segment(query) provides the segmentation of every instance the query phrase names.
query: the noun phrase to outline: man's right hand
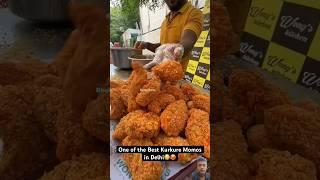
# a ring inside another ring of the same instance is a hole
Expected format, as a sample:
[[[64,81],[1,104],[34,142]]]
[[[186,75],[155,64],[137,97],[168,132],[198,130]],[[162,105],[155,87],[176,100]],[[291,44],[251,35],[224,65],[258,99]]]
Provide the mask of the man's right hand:
[[[147,42],[141,41],[137,41],[134,46],[135,49],[147,49]]]
[[[152,52],[155,52],[156,50],[160,45],[160,43],[153,44],[153,43],[141,41],[137,41],[134,46],[135,49],[142,49],[140,50],[146,49]]]

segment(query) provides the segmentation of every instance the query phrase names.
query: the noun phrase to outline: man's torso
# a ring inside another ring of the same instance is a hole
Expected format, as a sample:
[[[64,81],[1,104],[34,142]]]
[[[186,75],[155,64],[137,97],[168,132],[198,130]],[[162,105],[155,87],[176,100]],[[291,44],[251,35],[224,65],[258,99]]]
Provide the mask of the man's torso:
[[[166,17],[161,26],[160,41],[161,44],[174,43],[179,43],[181,39],[181,37],[186,25],[190,19],[191,18],[191,14],[195,12],[196,11],[201,14],[201,11],[193,6],[190,2],[187,2],[178,12],[174,12],[173,16],[171,11]],[[182,64],[184,68],[186,68],[188,60],[190,56],[191,52],[186,52],[187,54],[182,60]],[[199,21],[201,20],[200,18]]]

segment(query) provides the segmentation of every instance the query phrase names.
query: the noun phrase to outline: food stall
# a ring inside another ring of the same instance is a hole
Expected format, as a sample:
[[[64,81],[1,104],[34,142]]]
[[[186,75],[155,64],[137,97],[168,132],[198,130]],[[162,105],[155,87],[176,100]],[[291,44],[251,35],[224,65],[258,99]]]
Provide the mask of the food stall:
[[[140,112],[135,111],[127,113],[126,108],[130,109],[130,103],[137,102],[147,114],[140,114],[141,117],[152,114],[155,115],[154,120],[150,116],[148,121],[159,121],[160,131],[152,136],[158,146],[186,146],[190,145],[186,139],[184,131],[195,134],[196,130],[189,130],[197,125],[177,124],[175,129],[180,129],[177,134],[172,137],[166,136],[171,131],[169,127],[164,126],[167,122],[175,119],[175,116],[181,116],[182,119],[176,122],[183,122],[187,120],[186,114],[192,107],[195,102],[194,108],[198,109],[197,113],[203,114],[203,130],[206,140],[210,141],[209,126],[209,111],[210,69],[210,35],[209,31],[210,23],[210,1],[206,1],[205,7],[202,10],[204,17],[204,23],[203,30],[192,52],[186,72],[174,62],[167,62],[152,69],[155,76],[150,72],[146,72],[136,67],[131,70],[132,62],[123,63],[123,61],[132,60],[139,63],[145,64],[151,61],[152,57],[148,59],[138,60],[129,57],[142,53],[130,48],[111,48],[112,59],[114,63],[110,65],[111,90],[110,94],[111,102],[110,113],[111,117],[110,134],[110,171],[111,179],[128,179],[137,177],[138,175],[131,172],[133,166],[127,154],[121,154],[116,152],[116,148],[122,144],[128,144],[130,137],[135,137],[140,133],[141,137],[151,137],[144,129],[147,126],[143,123],[148,119],[137,118],[135,114]],[[190,158],[190,154],[185,155],[186,161],[183,163],[183,154],[178,156],[178,162],[167,162],[163,161],[160,166],[157,161],[141,162],[142,164],[147,163],[155,169],[161,169],[159,177],[153,176],[155,179],[177,179],[191,178],[191,174],[196,168],[196,157]],[[127,87],[131,84],[138,84],[137,81],[142,78],[144,73],[147,73],[148,78],[143,86],[140,86],[138,93],[130,99],[126,99]],[[159,82],[159,88],[155,94],[148,94],[143,90],[147,88],[152,90],[156,87]],[[131,124],[131,120],[140,124],[135,133],[130,131],[135,125]],[[200,110],[197,104],[201,101],[207,110]],[[192,100],[193,94],[205,99],[203,100]],[[128,132],[130,136],[118,135],[124,131]],[[206,145],[205,149],[206,157],[208,157],[209,152]],[[136,168],[143,168],[143,164],[139,167],[140,159]],[[158,107],[157,104],[166,103],[165,101],[169,102]],[[160,76],[161,86],[159,81],[156,76]],[[179,77],[171,82],[171,78]],[[118,110],[124,108],[124,113]],[[169,111],[178,115],[173,116]],[[158,171],[151,174],[155,175],[159,173]],[[150,133],[155,129],[148,129]],[[136,158],[142,159],[138,154]],[[148,143],[141,140],[141,143]],[[143,145],[141,144],[130,144],[133,145]],[[166,120],[166,116],[171,117]],[[157,122],[153,122],[156,127]],[[142,174],[149,171],[145,170]],[[161,94],[157,95],[158,91]],[[145,174],[145,176],[152,176]]]
[[[318,37],[320,17],[319,2],[299,0],[269,1],[251,0],[248,9],[246,1],[238,1],[226,0],[222,3],[215,2],[230,13],[223,15],[232,20],[245,16],[240,33],[238,28],[240,24],[232,22],[232,27],[236,29],[236,34],[241,34],[239,40],[235,38],[233,47],[239,46],[238,52],[231,48],[224,56],[215,59],[216,63],[213,82],[215,87],[213,94],[215,100],[213,109],[215,120],[213,127],[213,140],[214,156],[213,179],[218,179],[222,177],[226,179],[289,179],[300,179],[319,179],[319,163],[316,142],[319,136],[319,126],[314,124],[319,123],[320,97],[318,91],[317,78],[319,71],[319,57],[314,49],[320,41]],[[248,12],[233,11],[235,7],[243,7]]]

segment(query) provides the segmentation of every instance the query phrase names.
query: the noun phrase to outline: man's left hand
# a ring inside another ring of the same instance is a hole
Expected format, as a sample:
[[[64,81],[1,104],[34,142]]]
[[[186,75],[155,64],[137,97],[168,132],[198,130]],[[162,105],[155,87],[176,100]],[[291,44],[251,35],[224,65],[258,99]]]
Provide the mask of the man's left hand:
[[[182,59],[184,52],[184,47],[180,44],[167,44],[164,50],[164,61],[167,60],[173,60],[180,61]]]
[[[155,56],[153,60],[154,61],[152,61],[144,66],[145,69],[150,69],[154,66],[158,65],[165,61],[169,60],[173,60],[180,61],[182,58],[184,54],[184,47],[180,44],[164,44],[157,48]]]

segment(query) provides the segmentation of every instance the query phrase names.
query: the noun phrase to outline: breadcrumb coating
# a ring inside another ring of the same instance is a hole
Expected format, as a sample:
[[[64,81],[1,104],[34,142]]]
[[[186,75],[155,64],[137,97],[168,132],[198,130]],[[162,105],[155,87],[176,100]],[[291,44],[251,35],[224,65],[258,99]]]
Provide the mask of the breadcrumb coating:
[[[161,177],[163,169],[161,162],[157,161],[142,161],[142,154],[138,153],[124,153],[123,156],[125,161],[128,166],[132,176],[132,179],[143,180],[150,180],[161,179]],[[137,139],[127,136],[122,142],[123,147],[124,146],[152,146],[154,145],[150,139],[148,138],[141,139]]]
[[[126,128],[127,123],[128,123],[143,115],[145,112],[141,110],[137,110],[127,114],[127,115],[123,117],[117,125],[115,130],[112,135],[112,137],[121,141],[126,137],[127,137]]]
[[[184,75],[183,69],[182,66],[179,62],[173,60],[169,60],[169,61],[164,62],[152,68],[152,71],[157,75],[160,77],[161,81],[165,82],[167,81],[171,82],[175,82],[182,79]]]
[[[181,89],[182,91],[188,99],[189,100],[190,100],[194,97],[193,96],[200,94],[200,91],[194,87],[190,84],[189,83],[185,83],[181,85]]]
[[[100,95],[99,94],[98,98],[92,101],[88,104],[84,113],[83,112],[83,117],[82,122],[84,129],[86,129],[89,133],[91,135],[105,142],[109,142],[109,137],[108,137],[106,132],[110,129],[108,128],[107,113],[107,102],[108,94],[104,93]]]
[[[162,88],[162,92],[167,93],[173,95],[176,99],[177,100],[181,100],[181,99],[186,101],[188,100],[186,95],[183,92],[178,85],[173,85],[169,83],[166,83]]]
[[[264,124],[258,124],[249,128],[247,132],[247,140],[249,149],[254,152],[258,152],[262,149],[267,148],[271,148],[273,147],[272,143],[270,139],[267,135],[265,129]]]
[[[306,159],[301,156],[296,154],[292,154],[287,151],[282,151],[271,149],[262,149],[261,151],[253,156],[253,160],[255,168],[256,173],[255,180],[282,180],[286,179],[295,180],[317,180],[317,172],[314,163]]]
[[[287,150],[293,153],[299,154],[315,163],[319,173],[320,167],[320,151],[319,153],[320,145],[320,136],[319,132],[320,126],[320,117],[316,113],[297,107],[293,105],[281,105],[272,108],[265,112],[265,127],[267,134],[275,144],[278,148]]]
[[[210,126],[209,115],[207,112],[197,109],[191,109],[189,118],[187,122],[187,125],[185,129],[185,134],[187,139],[190,144],[190,145],[199,146],[204,146],[204,155],[206,158],[210,158]]]
[[[56,142],[57,142],[57,129],[56,125],[57,121],[57,117],[59,109],[62,108],[63,93],[62,90],[56,88],[44,87],[40,87],[35,97],[34,102],[32,107],[34,116],[36,121],[40,123],[46,134],[51,141]]]
[[[229,121],[217,122],[213,124],[213,145],[212,143],[213,151],[213,159],[212,157],[213,165],[213,179],[228,180],[233,179],[244,180],[248,180],[250,177],[250,173],[249,169],[250,165],[250,159],[249,154],[247,151],[247,146],[246,141],[242,133],[242,130],[239,124],[231,120],[227,120]]]
[[[127,108],[123,102],[121,98],[121,92],[117,89],[111,89],[110,92],[110,102],[111,108],[110,115],[110,119],[117,120],[121,118],[125,115],[127,114]]]
[[[161,92],[151,101],[151,102],[148,106],[148,110],[157,114],[159,114],[162,110],[166,108],[166,106],[170,104],[175,101],[175,97],[172,95],[167,93]]]
[[[193,96],[192,100],[194,108],[200,109],[206,111],[208,113],[210,113],[210,97],[206,95],[202,94],[197,95]]]
[[[132,63],[133,72],[132,73],[129,78],[128,83],[128,112],[131,112],[140,109],[140,107],[137,103],[136,101],[136,97],[145,83],[147,79],[147,73],[146,71],[141,64],[137,63]]]
[[[160,118],[157,114],[150,112],[149,113],[145,113],[139,116],[137,116],[131,120],[126,123],[125,131],[128,136],[135,138],[150,138],[155,137],[159,134],[160,128]]]
[[[136,101],[140,106],[145,107],[151,102],[155,99],[156,95],[160,92],[160,88],[161,82],[159,77],[155,76],[154,75],[151,79],[147,80],[146,84],[144,84],[142,88],[141,88],[139,93],[138,93],[136,97]]]
[[[169,136],[177,136],[185,129],[188,117],[188,109],[185,101],[183,100],[178,100],[168,105],[165,109],[161,114],[160,116],[161,122],[161,127],[164,132]]]
[[[97,180],[102,178],[107,179],[107,164],[110,162],[107,162],[106,154],[98,153],[93,153],[91,154],[83,155],[76,157],[75,157],[71,160],[70,160],[63,162],[55,167],[52,171],[46,173],[39,179],[42,180],[56,180],[60,179],[69,180],[75,180],[84,179]]]

